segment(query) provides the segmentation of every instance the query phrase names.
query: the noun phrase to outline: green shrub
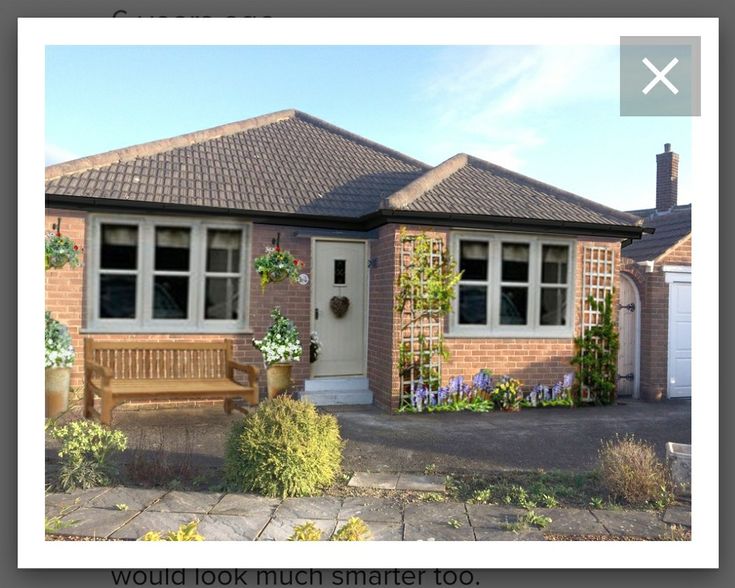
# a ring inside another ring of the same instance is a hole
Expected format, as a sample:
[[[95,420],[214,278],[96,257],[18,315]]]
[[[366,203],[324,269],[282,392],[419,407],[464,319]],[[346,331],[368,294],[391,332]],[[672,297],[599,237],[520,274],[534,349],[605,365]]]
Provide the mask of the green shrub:
[[[311,495],[333,483],[340,469],[342,453],[342,443],[336,418],[332,415],[319,414],[312,404],[283,397],[278,397],[261,403],[259,409],[234,425],[228,441],[225,458],[225,477],[228,485],[239,491],[253,491],[269,496],[283,497]]]
[[[365,522],[358,517],[351,517],[341,528],[337,530],[332,538],[333,541],[368,541],[372,536],[369,528]]]
[[[521,405],[522,396],[521,389],[521,381],[507,376],[502,376],[499,382],[495,386],[491,394],[492,401],[497,409],[508,411],[515,411],[519,409]]]
[[[292,534],[289,538],[289,541],[320,541],[322,537],[322,531],[316,526],[314,522],[309,521],[303,524],[295,526]]]
[[[642,505],[649,503],[656,505],[671,502],[671,483],[665,466],[657,456],[652,445],[631,435],[604,442],[599,452],[600,479],[612,498],[619,498],[633,505]]]
[[[150,531],[140,538],[141,541],[204,541],[204,537],[198,531],[199,520],[194,520],[190,522],[179,526],[178,530],[164,533],[157,531]]]
[[[51,435],[62,442],[58,455],[61,461],[58,482],[60,489],[67,492],[79,488],[83,489],[110,484],[115,473],[115,467],[109,463],[109,458],[112,453],[126,450],[127,439],[124,433],[106,428],[92,421],[81,420],[72,422],[61,427],[52,427],[50,431]]]

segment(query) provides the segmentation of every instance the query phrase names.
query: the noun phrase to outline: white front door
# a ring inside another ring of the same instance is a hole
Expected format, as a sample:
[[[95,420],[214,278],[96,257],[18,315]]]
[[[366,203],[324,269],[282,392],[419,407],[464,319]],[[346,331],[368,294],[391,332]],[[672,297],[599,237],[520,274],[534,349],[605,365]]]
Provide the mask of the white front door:
[[[321,343],[321,351],[317,360],[312,364],[312,377],[365,375],[366,353],[365,329],[366,325],[366,281],[367,273],[366,242],[316,240],[314,245],[312,325]],[[344,307],[346,301],[348,305],[345,313],[340,317],[333,307]]]
[[[637,289],[632,279],[621,273],[618,319],[619,341],[618,366],[618,380],[617,395],[622,396],[629,396],[638,397],[639,383],[639,346],[638,342],[639,330],[640,303]]]
[[[669,324],[668,361],[668,397],[691,397],[691,282],[677,281],[670,281],[669,286]]]

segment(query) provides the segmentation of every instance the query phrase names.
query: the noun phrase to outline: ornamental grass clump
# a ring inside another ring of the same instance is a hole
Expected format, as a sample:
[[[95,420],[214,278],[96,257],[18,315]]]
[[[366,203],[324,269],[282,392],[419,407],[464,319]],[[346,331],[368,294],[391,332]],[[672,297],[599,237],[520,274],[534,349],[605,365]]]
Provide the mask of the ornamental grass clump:
[[[61,442],[61,447],[58,453],[61,463],[57,484],[62,491],[69,492],[78,488],[85,489],[97,486],[105,486],[110,484],[117,470],[109,461],[112,454],[126,450],[127,439],[124,433],[106,428],[99,424],[86,420],[81,420],[59,427],[51,427],[50,435]]]
[[[298,331],[292,321],[283,315],[277,306],[271,312],[272,323],[262,339],[253,339],[252,343],[262,354],[265,365],[269,366],[274,364],[300,360],[303,352]]]
[[[599,466],[601,482],[613,499],[620,499],[632,505],[649,505],[658,506],[670,502],[672,494],[670,477],[664,464],[656,455],[653,445],[630,434],[621,438],[617,435],[614,439],[603,442],[599,453]]]
[[[233,490],[247,492],[253,491],[267,496],[282,497],[313,495],[333,483],[340,469],[342,456],[342,442],[336,418],[332,415],[318,413],[312,404],[283,397],[277,397],[262,403],[256,412],[249,415],[234,425],[228,441],[225,458],[225,478]]]
[[[45,368],[67,368],[73,365],[75,357],[75,351],[73,347],[71,337],[67,327],[52,317],[48,310],[45,314]]]

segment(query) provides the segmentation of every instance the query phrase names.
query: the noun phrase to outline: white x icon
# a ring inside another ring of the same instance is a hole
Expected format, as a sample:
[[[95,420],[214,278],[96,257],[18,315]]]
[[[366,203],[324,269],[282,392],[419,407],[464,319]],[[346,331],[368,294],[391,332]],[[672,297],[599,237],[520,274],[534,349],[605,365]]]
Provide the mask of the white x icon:
[[[655,76],[653,80],[641,91],[645,96],[661,81],[675,96],[679,91],[665,76],[680,61],[676,58],[673,58],[663,70],[659,71],[647,58],[643,58],[642,62]]]

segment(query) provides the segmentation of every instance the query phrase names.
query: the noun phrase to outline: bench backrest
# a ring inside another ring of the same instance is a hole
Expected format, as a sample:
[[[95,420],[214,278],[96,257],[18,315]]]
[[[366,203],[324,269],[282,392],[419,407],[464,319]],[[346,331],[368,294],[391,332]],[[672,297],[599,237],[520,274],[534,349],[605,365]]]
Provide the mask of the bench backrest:
[[[182,379],[223,378],[228,374],[227,361],[232,359],[232,341],[228,339],[212,342],[144,341],[146,342],[101,340],[88,337],[85,340],[85,359],[93,361],[113,370],[115,379]]]

